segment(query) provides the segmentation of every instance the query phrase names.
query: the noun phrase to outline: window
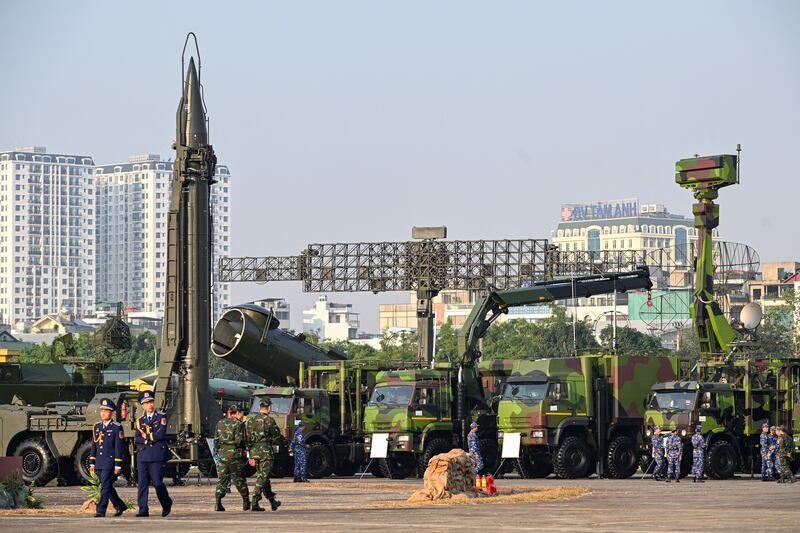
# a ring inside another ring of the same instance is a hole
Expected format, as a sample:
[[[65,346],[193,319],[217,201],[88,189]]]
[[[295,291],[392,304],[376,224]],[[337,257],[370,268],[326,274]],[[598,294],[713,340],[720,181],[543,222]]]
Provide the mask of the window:
[[[676,262],[680,264],[685,264],[688,260],[688,245],[687,232],[685,228],[679,227],[675,229],[675,235],[674,246]]]
[[[588,232],[588,251],[600,251],[600,231],[597,229],[590,229]]]

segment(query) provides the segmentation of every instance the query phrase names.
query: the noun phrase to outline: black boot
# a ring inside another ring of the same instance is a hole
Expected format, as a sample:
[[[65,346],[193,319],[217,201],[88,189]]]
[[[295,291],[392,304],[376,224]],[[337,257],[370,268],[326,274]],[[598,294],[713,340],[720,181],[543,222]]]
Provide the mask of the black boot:
[[[243,511],[247,511],[250,510],[251,506],[249,496],[242,496],[243,500]]]
[[[217,494],[215,498],[215,506],[214,511],[225,511],[225,509],[222,504],[222,500],[223,496],[218,494]]]
[[[679,483],[680,481],[680,480],[679,476],[675,478],[676,483]]]
[[[667,477],[666,479],[666,483],[670,483],[671,482],[671,478]]]
[[[281,506],[281,502],[276,499],[274,495],[269,498],[270,506],[271,504],[271,509],[273,512],[278,510],[277,509]]]
[[[298,477],[294,477],[293,482],[296,483],[301,482],[301,479]]]
[[[698,481],[696,476],[694,476],[693,479],[693,483],[697,483],[697,481]]]
[[[265,509],[259,506],[258,500],[253,500],[250,510],[254,512],[261,512],[265,511]]]

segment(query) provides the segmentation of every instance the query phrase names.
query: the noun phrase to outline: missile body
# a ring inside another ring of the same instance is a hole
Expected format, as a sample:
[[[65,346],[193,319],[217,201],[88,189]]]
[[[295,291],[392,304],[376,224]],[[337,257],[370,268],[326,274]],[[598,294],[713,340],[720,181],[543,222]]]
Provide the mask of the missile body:
[[[212,219],[210,204],[210,187],[214,182],[216,159],[213,148],[208,142],[208,132],[200,82],[194,60],[190,60],[176,118],[175,160],[173,170],[168,226],[166,298],[156,399],[158,408],[174,407],[179,419],[178,431],[186,437],[209,436],[211,431],[208,364],[211,333],[211,277]],[[181,388],[176,398],[166,398],[168,389],[169,376],[174,372],[182,377]]]

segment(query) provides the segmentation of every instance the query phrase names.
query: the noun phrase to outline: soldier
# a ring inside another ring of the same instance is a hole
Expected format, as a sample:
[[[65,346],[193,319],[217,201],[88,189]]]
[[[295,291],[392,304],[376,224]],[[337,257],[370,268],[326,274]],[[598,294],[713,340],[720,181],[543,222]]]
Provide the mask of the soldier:
[[[136,432],[135,436],[138,483],[138,510],[137,517],[149,517],[148,496],[150,482],[155,488],[157,497],[162,508],[162,518],[170,514],[173,502],[169,495],[163,480],[164,466],[169,457],[169,452],[166,440],[167,420],[164,414],[155,410],[154,403],[154,394],[150,391],[142,391],[139,396],[139,402],[146,412],[136,422]]]
[[[665,452],[668,466],[666,482],[670,483],[670,481],[674,473],[675,482],[680,482],[680,466],[682,458],[683,444],[677,433],[677,429],[673,428],[671,433],[666,437],[665,446]]]
[[[769,450],[770,458],[770,462],[772,470],[770,472],[771,480],[776,480],[779,476],[779,468],[780,464],[779,457],[779,451],[777,430],[776,426],[770,426],[770,446]]]
[[[484,467],[480,446],[478,434],[478,425],[475,421],[470,424],[470,431],[468,435],[468,453],[477,474],[481,474]]]
[[[303,431],[305,424],[301,419],[297,424],[294,433],[292,441],[290,445],[294,458],[294,482],[308,482],[307,477],[307,450],[308,446],[305,443],[305,439]]]
[[[651,441],[653,458],[655,462],[655,467],[653,477],[654,480],[659,481],[663,479],[664,469],[664,461],[665,457],[664,452],[664,438],[660,426],[655,426]]]
[[[761,462],[761,478],[762,482],[771,481],[773,469],[772,462],[772,453],[773,445],[771,432],[774,432],[774,425],[771,429],[768,423],[764,423],[762,426],[762,432],[759,439]]]
[[[265,511],[258,504],[263,492],[270,503],[272,511],[276,511],[282,503],[275,498],[275,494],[272,490],[269,476],[272,470],[274,455],[274,446],[280,444],[283,438],[273,418],[269,415],[272,403],[268,397],[260,400],[259,413],[249,416],[246,425],[246,431],[249,453],[249,464],[256,467],[257,474],[251,509],[255,511]]]
[[[699,424],[695,428],[695,432],[691,439],[693,454],[692,474],[694,478],[694,483],[698,482],[703,483],[704,458],[706,446],[705,440],[701,433],[702,428]]]
[[[793,450],[793,444],[791,436],[786,433],[784,426],[779,426],[776,430],[778,437],[778,454],[780,465],[780,478],[778,479],[778,483],[795,483],[795,478],[791,470],[790,463]]]
[[[244,425],[241,420],[244,414],[236,404],[230,407],[231,417],[221,419],[217,424],[215,432],[215,447],[218,451],[220,459],[218,470],[218,481],[215,494],[216,499],[214,511],[226,511],[221,502],[227,492],[228,483],[231,479],[242,497],[243,501],[243,510],[250,510],[249,492],[243,471],[244,467],[246,444],[246,438]]]
[[[113,485],[122,469],[124,449],[124,433],[122,427],[116,422],[111,419],[116,407],[111,399],[102,398],[100,402],[100,415],[101,421],[93,427],[93,440],[89,463],[90,472],[96,473],[100,479],[101,489],[99,502],[97,503],[95,517],[105,517],[109,499],[116,510],[113,516],[117,517],[122,515],[127,508],[125,502],[120,498]]]

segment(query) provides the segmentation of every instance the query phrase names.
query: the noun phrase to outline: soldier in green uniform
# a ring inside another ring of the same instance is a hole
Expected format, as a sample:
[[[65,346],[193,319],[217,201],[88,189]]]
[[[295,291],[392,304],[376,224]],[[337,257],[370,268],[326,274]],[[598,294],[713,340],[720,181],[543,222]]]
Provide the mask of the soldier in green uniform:
[[[231,417],[221,419],[217,424],[215,432],[215,448],[219,454],[218,479],[215,496],[216,496],[215,511],[226,511],[221,502],[227,492],[227,488],[231,480],[243,498],[243,510],[250,510],[249,492],[244,474],[245,451],[247,443],[244,425],[242,421],[244,414],[236,404],[230,407]]]
[[[791,436],[786,432],[785,427],[781,426],[777,428],[778,442],[778,455],[780,464],[779,471],[780,477],[777,483],[795,483],[795,478],[792,472],[790,463],[793,450],[793,442]]]
[[[268,397],[260,400],[259,413],[248,416],[245,426],[247,438],[249,455],[249,462],[251,466],[255,466],[257,474],[251,509],[253,511],[265,511],[258,505],[263,493],[270,502],[272,511],[276,511],[282,503],[275,498],[275,494],[272,490],[269,476],[272,470],[274,454],[274,446],[281,444],[283,438],[276,423],[270,415],[272,402]]]

